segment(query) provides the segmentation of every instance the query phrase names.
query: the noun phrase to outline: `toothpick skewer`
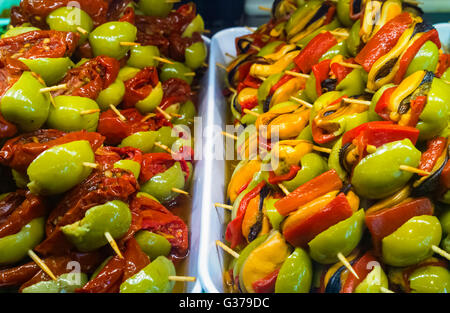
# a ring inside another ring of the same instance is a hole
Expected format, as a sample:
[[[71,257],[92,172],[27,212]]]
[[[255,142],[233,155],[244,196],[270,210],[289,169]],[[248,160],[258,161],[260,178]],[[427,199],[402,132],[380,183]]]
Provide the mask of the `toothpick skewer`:
[[[84,165],[82,166],[94,168],[95,169],[99,167],[99,164],[96,163],[86,162],[81,163]]]
[[[231,87],[227,88],[233,93],[236,94],[237,92],[237,90]]]
[[[179,193],[185,195],[189,195],[189,193],[183,190],[173,187],[171,190],[176,193]]]
[[[41,92],[39,93],[43,93],[50,92],[60,90],[66,90],[67,88],[67,84],[62,84],[60,85],[59,85],[48,87],[43,88],[39,90]]]
[[[132,42],[120,42],[120,45],[123,46],[141,46],[141,44],[140,43]]]
[[[172,116],[166,112],[158,106],[157,108],[156,106],[156,110],[164,116],[164,118],[168,120],[169,122],[172,118]]]
[[[263,6],[258,6],[258,9],[262,11],[271,12],[271,9]]]
[[[38,255],[32,250],[28,250],[28,254],[33,261],[48,275],[50,276],[52,280],[56,281],[57,279],[56,277],[50,269],[45,263],[42,259],[40,259]]]
[[[126,121],[125,115],[124,117],[117,108],[112,104],[110,104],[110,107],[113,112],[118,116],[121,121]]]
[[[170,281],[185,282],[194,282],[196,281],[196,277],[182,276],[168,276],[168,278]]]
[[[156,116],[156,114],[154,113],[151,113],[147,114],[143,119],[142,117],[141,122],[144,122],[151,118]]]
[[[235,251],[226,245],[222,242],[218,240],[216,240],[216,245],[220,247],[225,251],[229,253],[229,254],[235,258],[239,258],[240,254]]]
[[[237,136],[230,134],[226,132],[223,131],[220,133],[226,137],[233,138],[231,139],[237,140],[238,138]]]
[[[363,104],[369,106],[371,105],[371,101],[362,100],[349,98],[343,98],[342,100],[348,103]]]
[[[303,105],[308,108],[312,108],[313,106],[312,104],[308,103],[308,102],[293,96],[291,96],[290,99]]]
[[[290,193],[286,187],[281,183],[278,183],[278,187],[282,190],[285,195],[289,195]]]
[[[163,63],[172,64],[173,64],[175,63],[167,59],[155,56],[153,56],[153,59],[159,61]]]
[[[383,293],[395,293],[393,291],[384,287],[380,287],[380,291]]]
[[[430,172],[426,171],[416,168],[406,165],[400,165],[400,170],[406,171],[408,172],[415,173],[420,175],[427,176],[431,174]]]
[[[304,78],[308,79],[310,76],[311,75],[296,72],[288,70],[287,70],[283,72],[285,72],[285,74],[286,74],[297,77]]]
[[[233,206],[220,203],[215,203],[214,205],[215,207],[219,207],[229,210],[233,210]]]
[[[435,245],[431,245],[433,246],[431,247],[434,252],[440,255],[450,261],[450,253],[449,253]]]
[[[159,142],[155,142],[154,145],[171,154],[172,154],[172,150],[167,146]]]
[[[362,66],[358,64],[355,64],[343,62],[335,62],[343,66],[356,69],[362,68]]]
[[[109,232],[105,232],[104,234],[108,242],[112,248],[119,257],[119,258],[123,259],[124,258],[116,242],[112,236]]]
[[[81,27],[78,26],[76,29],[77,29],[77,31],[84,35],[87,35],[89,32]]]
[[[359,279],[359,277],[351,265],[345,257],[340,251],[337,255],[338,258],[349,271],[358,279]]]
[[[86,115],[100,112],[102,110],[98,109],[90,109],[92,110],[88,110],[82,111],[81,110],[80,115]]]
[[[184,73],[184,76],[191,76],[193,77],[197,74],[194,72],[186,72],[188,73]]]
[[[322,147],[314,145],[313,146],[313,150],[320,152],[324,152],[325,153],[330,154],[332,150],[329,148]]]
[[[220,63],[216,63],[216,67],[217,66],[223,69],[228,72],[228,70],[226,66]]]
[[[256,112],[252,111],[248,109],[244,109],[243,111],[244,113],[252,115],[258,117],[260,114]]]
[[[228,58],[234,59],[237,57],[235,56],[234,56],[228,53],[225,53],[225,56],[230,57]]]

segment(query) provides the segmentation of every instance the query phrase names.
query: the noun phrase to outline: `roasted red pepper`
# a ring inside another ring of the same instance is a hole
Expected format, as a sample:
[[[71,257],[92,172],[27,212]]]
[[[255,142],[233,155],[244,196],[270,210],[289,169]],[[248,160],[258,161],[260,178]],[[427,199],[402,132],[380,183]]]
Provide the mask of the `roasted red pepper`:
[[[375,108],[375,112],[386,121],[390,121],[390,115],[389,117],[390,112],[388,110],[388,106],[390,99],[391,96],[396,89],[398,87],[394,86],[385,90],[379,99],[377,103]]]
[[[439,78],[443,75],[446,70],[450,67],[450,54],[441,54],[439,57],[439,61],[438,66],[436,70],[435,76]]]
[[[102,113],[100,117],[97,129],[98,132],[105,137],[105,144],[117,145],[125,138],[134,133],[144,131],[153,131],[157,130],[163,126],[173,126],[162,114],[158,113],[153,117],[144,119],[144,117],[136,108],[134,108],[119,111],[125,117],[124,121],[120,119],[118,115],[112,110],[108,110]]]
[[[194,95],[189,84],[185,81],[181,79],[175,78],[171,78],[162,83],[162,86],[164,95],[160,105],[161,108],[164,109],[168,108],[171,104],[179,103],[181,104],[187,102],[188,100],[192,100],[192,96]]]
[[[275,176],[274,172],[270,172],[268,182],[273,185],[275,185],[284,181],[293,179],[297,174],[297,173],[301,168],[300,166],[296,165],[292,165],[289,172],[285,174],[277,176]]]
[[[292,192],[276,202],[275,206],[279,213],[285,216],[299,208],[301,206],[325,194],[334,190],[338,190],[342,188],[342,182],[335,170],[329,170],[300,186]]]
[[[148,153],[143,155],[143,160],[141,169],[140,180],[141,183],[144,183],[150,179],[154,176],[165,171],[173,165],[175,161],[170,154],[166,153]]]
[[[158,73],[157,69],[154,67],[146,67],[139,72],[132,78],[124,82],[126,90],[124,97],[124,108],[130,108],[134,107],[136,103],[140,101],[145,99],[149,95],[159,82]]]
[[[326,59],[326,60],[312,66],[312,73],[314,74],[316,81],[316,90],[317,96],[321,96],[322,94],[322,82],[326,79],[327,79],[329,75],[330,69],[331,60],[330,59]]]
[[[441,43],[439,39],[439,35],[436,29],[432,29],[424,34],[418,39],[403,53],[399,64],[399,68],[395,76],[394,81],[395,84],[400,84],[403,79],[405,75],[409,65],[417,53],[426,42],[430,41],[436,44],[440,49]]]
[[[365,71],[369,72],[375,62],[381,57],[389,52],[397,43],[403,32],[411,26],[413,22],[413,20],[408,12],[405,12],[398,15],[383,26],[367,43],[355,58],[355,60],[358,64],[362,65]]]
[[[353,70],[354,69],[347,66],[342,65],[336,62],[335,62],[330,65],[330,69],[332,73],[336,76],[337,81],[338,85],[348,74],[350,74]],[[346,63],[353,64],[355,63],[353,58],[352,58],[344,60],[345,62]]]
[[[316,236],[330,227],[345,219],[349,218],[354,213],[344,193],[341,193],[324,207],[313,214],[300,219],[294,224],[283,228],[283,234],[287,242],[296,247],[306,247],[307,243],[316,237]]]
[[[40,153],[54,146],[78,140],[88,140],[94,152],[103,144],[104,137],[99,134],[94,132],[78,131],[79,132],[65,133],[57,130],[49,129],[41,129],[34,132],[23,134],[9,140],[5,143],[0,151],[0,163],[10,167],[20,172],[25,173],[28,166]]]
[[[381,252],[381,242],[383,238],[391,234],[408,220],[415,216],[426,215],[433,215],[434,208],[431,202],[428,198],[417,198],[419,199],[414,199],[405,203],[401,203],[393,207],[373,212],[367,211],[365,219],[368,228],[371,234],[376,254]]]
[[[373,269],[373,264],[371,267],[371,262],[377,262],[377,260],[370,251],[367,252],[352,265],[352,266],[359,278],[355,277],[352,273],[349,273],[347,278],[341,289],[340,293],[353,293],[356,288],[366,277]]]
[[[409,139],[415,146],[419,135],[419,130],[413,127],[397,125],[389,121],[378,121],[374,122],[368,122],[354,128],[343,135],[342,144],[343,146],[349,143],[352,143],[358,147],[358,152],[360,160],[368,154],[366,149],[368,145],[372,145],[378,148],[380,146],[387,143],[405,139]]]
[[[300,70],[304,73],[309,73],[311,70],[313,65],[317,64],[322,55],[326,52],[332,47],[338,43],[335,37],[329,32],[323,32],[325,33],[320,33],[316,36],[308,43],[306,47],[302,49],[298,56],[294,60],[294,62]]]
[[[247,207],[250,201],[257,196],[258,196],[262,188],[266,185],[266,181],[262,181],[254,188],[245,195],[242,199],[239,205],[236,216],[228,225],[226,230],[225,239],[231,243],[231,248],[235,248],[237,246],[243,241],[242,230],[242,224]]]
[[[101,91],[111,85],[117,78],[120,67],[120,63],[116,59],[105,56],[100,56],[92,59],[80,66],[69,70],[64,78],[59,84],[67,84],[67,89],[58,90],[52,93],[53,96],[65,95],[85,97],[96,100]]]
[[[257,293],[274,293],[275,291],[275,284],[278,276],[279,270],[278,268],[277,270],[276,270],[265,277],[252,283],[252,286],[256,294]]]

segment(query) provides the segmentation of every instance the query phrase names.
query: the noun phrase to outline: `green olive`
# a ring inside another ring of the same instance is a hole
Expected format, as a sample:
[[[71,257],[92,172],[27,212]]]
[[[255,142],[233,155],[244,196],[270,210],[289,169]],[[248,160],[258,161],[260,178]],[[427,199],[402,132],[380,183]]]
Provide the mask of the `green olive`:
[[[139,70],[141,69],[132,67],[126,66],[120,69],[117,79],[122,81],[123,82],[124,82],[136,76],[137,73],[141,71]]]
[[[141,197],[145,197],[153,200],[159,203],[158,199],[157,199],[153,196],[145,192],[138,192],[136,195],[137,198]]]
[[[50,280],[45,281],[41,281],[37,283],[27,287],[22,290],[22,293],[75,293],[75,290],[84,286],[88,281],[88,276],[84,273],[66,273],[59,276],[56,281]]]
[[[207,49],[204,43],[202,42],[197,42],[186,48],[185,53],[185,64],[193,70],[195,70],[201,67],[205,61],[207,56]]]
[[[440,242],[442,234],[441,226],[438,219],[434,216],[423,215],[411,218],[394,232],[382,240],[382,254],[384,262],[389,265],[396,266],[408,266],[419,263],[432,255],[434,251],[430,248],[434,245],[438,246]]]
[[[426,267],[421,267],[414,271],[409,277],[411,292],[414,293],[450,293],[450,274],[449,270],[443,267],[437,266],[424,266]]]
[[[142,185],[141,186],[142,191],[152,195],[157,198],[161,202],[166,202],[171,200],[175,198],[178,194],[172,191],[172,188],[184,189],[185,185],[185,176],[183,171],[182,171],[180,163],[176,162],[175,164],[164,172],[156,175]]]
[[[172,291],[175,283],[174,281],[169,280],[169,276],[175,276],[176,274],[175,268],[172,262],[164,256],[159,256],[142,270],[128,279],[120,285],[120,293],[168,293]]]
[[[41,242],[44,237],[45,231],[45,219],[43,217],[34,219],[24,226],[22,228],[18,233],[7,236],[0,238],[0,265],[4,265],[11,264],[15,263],[23,259],[27,254],[28,250],[32,249]]]
[[[125,94],[125,86],[122,80],[116,79],[114,83],[109,86],[101,91],[96,101],[101,110],[104,111],[109,109],[111,104],[116,107],[121,103]]]
[[[194,117],[195,117],[197,113],[196,110],[194,103],[192,101],[188,100],[188,101],[181,105],[179,110],[178,113],[182,117],[178,117],[172,122],[175,124],[179,124],[188,125],[188,126],[192,125],[194,121]]]
[[[426,41],[420,49],[416,54],[408,66],[405,76],[406,77],[416,72],[421,70],[425,70],[435,72],[439,59],[439,48],[431,41]]]
[[[140,46],[132,47],[130,51],[130,57],[127,62],[127,65],[133,67],[137,68],[142,69],[146,67],[154,67],[158,66],[158,61],[153,58],[156,57],[160,57],[160,53],[158,47],[151,45],[146,46]]]
[[[315,153],[306,153],[301,159],[301,168],[293,179],[286,181],[282,183],[289,191],[293,191],[298,187],[303,184],[328,170],[328,166],[326,161],[319,155]]]
[[[361,42],[361,38],[359,34],[361,25],[361,21],[358,19],[352,26],[349,33],[349,36],[346,41],[345,41],[347,45],[347,49],[352,56],[356,56],[358,54]]]
[[[365,217],[364,210],[361,209],[348,218],[332,226],[319,234],[312,240],[308,243],[310,255],[312,259],[320,263],[326,264],[330,264],[338,262],[337,254],[340,252],[344,255],[349,255],[356,247],[359,243],[362,237],[364,229],[364,219]]]
[[[151,16],[161,17],[165,17],[169,14],[173,7],[173,2],[169,2],[164,0],[140,0],[138,3],[138,9],[144,13],[144,15]]]
[[[446,209],[440,216],[439,218],[443,231],[444,234],[450,234],[450,209]]]
[[[280,199],[276,199],[272,198],[268,199],[266,198],[264,201],[264,212],[267,217],[268,217],[273,229],[278,230],[279,230],[281,222],[283,221],[284,217],[278,211],[275,206],[275,202],[276,202]]]
[[[88,34],[94,28],[94,24],[92,18],[84,11],[76,7],[68,7],[64,6],[57,9],[53,11],[47,16],[46,21],[49,26],[51,30],[71,32],[79,33],[80,37],[79,45],[83,43],[87,40]]]
[[[157,132],[158,135],[155,141],[161,143],[166,146],[170,148],[171,148],[175,141],[179,139],[179,137],[174,134],[174,128],[168,127],[169,126],[165,126],[160,128]],[[166,151],[160,148],[161,147],[154,146],[152,150],[152,152],[166,152]]]
[[[26,189],[29,182],[27,175],[19,172],[14,169],[11,169],[12,176],[15,183],[17,187],[18,188],[22,189]]]
[[[120,168],[126,170],[130,172],[134,175],[136,179],[138,179],[140,172],[141,166],[138,162],[131,160],[121,160],[114,163],[114,168]]]
[[[131,135],[123,139],[119,147],[131,147],[139,149],[144,153],[148,153],[152,151],[155,140],[157,137],[158,133],[155,131],[146,131],[142,132],[138,132]]]
[[[95,162],[95,157],[89,142],[85,140],[75,141],[52,147],[38,155],[28,167],[27,172],[30,182],[27,186],[33,194],[52,195],[62,193],[74,187],[90,175],[92,168],[82,164],[85,162]]]
[[[191,85],[193,80],[193,76],[188,76],[184,75],[187,73],[191,73],[191,69],[182,63],[178,62],[172,62],[175,64],[164,64],[161,70],[160,78],[162,82],[164,82],[171,78],[176,78],[181,79],[185,81],[190,85]]]
[[[54,105],[50,107],[50,111],[47,123],[49,127],[67,132],[73,131],[86,130],[92,132],[96,131],[99,119],[100,113],[98,112],[99,108],[97,104],[94,100],[85,97],[71,96],[58,96],[54,98]],[[93,109],[92,113],[89,112]]]
[[[400,165],[408,165],[414,167],[419,165],[421,156],[421,152],[415,148],[415,147],[408,138],[400,141],[391,142],[378,147],[376,151],[362,159],[355,168],[352,177],[351,182],[358,195],[373,199],[379,199],[391,195],[402,188],[412,177],[412,173],[400,170]]]
[[[313,275],[312,263],[306,251],[300,248],[296,248],[292,254],[287,258],[281,267],[276,281],[275,288],[275,293],[306,293],[310,292]]]
[[[84,218],[72,224],[66,225],[61,228],[64,234],[76,247],[80,252],[87,252],[95,250],[109,243],[105,236],[105,232],[109,232],[114,239],[119,239],[126,234],[131,225],[131,212],[127,203],[117,200],[113,200],[101,205],[95,206],[89,209],[85,214]]]
[[[170,252],[172,246],[168,240],[164,237],[160,235],[145,230],[141,230],[136,234],[135,238],[143,252],[144,252],[149,256],[151,260],[155,259],[159,256],[167,256]]]
[[[135,42],[136,38],[137,30],[135,26],[127,22],[109,22],[99,26],[90,33],[89,40],[94,56],[104,55],[118,59],[123,59],[130,49],[130,46],[124,45],[126,46],[121,45],[122,42]]]
[[[140,112],[144,114],[152,112],[159,106],[163,98],[163,90],[161,82],[158,82],[158,84],[152,90],[148,96],[144,99],[137,102],[135,106]]]
[[[39,74],[48,86],[51,86],[56,84],[64,77],[68,70],[69,70],[75,66],[70,58],[64,57],[66,58],[48,58],[26,59],[23,58],[19,59],[22,62],[33,72]]]
[[[185,29],[183,33],[182,34],[182,38],[188,37],[192,37],[193,33],[197,32],[201,33],[205,30],[204,26],[204,22],[202,17],[198,14]]]
[[[26,27],[20,26],[16,27],[14,27],[6,31],[1,37],[3,40],[3,38],[14,37],[28,32],[41,30],[40,29],[36,27],[24,26]]]
[[[388,279],[381,266],[377,265],[373,269],[355,289],[354,292],[357,293],[381,293],[380,289],[381,287],[388,288]]]
[[[19,126],[22,131],[29,132],[34,131],[42,127],[48,117],[50,106],[50,99],[48,93],[41,93],[39,90],[47,86],[42,84],[29,72],[24,72],[16,83],[10,88],[6,92],[2,97],[0,103],[1,112],[5,119]]]

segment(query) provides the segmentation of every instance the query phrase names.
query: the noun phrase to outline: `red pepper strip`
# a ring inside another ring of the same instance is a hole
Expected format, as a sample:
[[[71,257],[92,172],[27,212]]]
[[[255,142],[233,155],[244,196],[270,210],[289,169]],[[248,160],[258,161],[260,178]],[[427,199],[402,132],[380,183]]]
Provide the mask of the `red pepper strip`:
[[[401,203],[393,207],[380,210],[372,213],[373,212],[368,211],[365,218],[366,224],[371,234],[376,254],[381,252],[381,242],[383,238],[391,234],[407,221],[413,217],[423,215],[433,215],[433,206],[428,198],[422,197],[424,198],[418,198],[405,203]]]
[[[410,104],[411,109],[410,110],[410,114],[411,114],[410,118],[408,122],[408,126],[414,127],[418,124],[419,118],[427,102],[427,96],[418,96],[418,97],[411,101]]]
[[[279,213],[284,216],[288,215],[291,212],[297,210],[301,206],[325,194],[334,190],[338,190],[342,188],[342,182],[336,171],[332,169],[320,175],[300,186],[292,192],[276,202],[275,201],[275,206]]]
[[[311,40],[304,49],[302,49],[298,56],[294,60],[294,62],[299,68],[303,73],[309,73],[311,70],[313,65],[317,64],[322,55],[326,52],[332,47],[338,43],[335,37],[331,33],[327,31],[328,32],[320,33]]]
[[[355,60],[358,64],[362,65],[365,71],[369,72],[374,63],[381,57],[389,52],[394,47],[405,30],[408,29],[413,22],[413,20],[408,12],[400,14],[385,24],[369,41],[363,48],[356,57]]]
[[[274,293],[275,291],[275,284],[278,276],[279,270],[278,268],[277,270],[276,270],[265,277],[252,283],[252,286],[256,294],[257,293]]]
[[[346,145],[348,143],[354,143],[358,148],[359,159],[364,158],[367,154],[366,146],[372,145],[378,148],[380,146],[387,143],[405,139],[405,138],[409,139],[415,146],[419,135],[419,130],[413,127],[405,126],[394,124],[390,121],[379,121],[373,122],[365,123],[345,133],[342,141],[342,145]]]
[[[373,266],[369,266],[371,262],[376,262],[377,260],[369,250],[358,260],[352,265],[353,268],[359,277],[359,279],[352,274],[350,272],[340,292],[341,293],[353,293],[355,289],[366,277],[373,269]]]
[[[124,108],[132,108],[138,102],[145,99],[150,94],[153,89],[157,85],[159,81],[157,69],[154,67],[146,67],[135,75],[134,77],[124,82],[126,90],[124,97]]]
[[[306,247],[307,243],[316,237],[316,236],[330,227],[345,219],[349,218],[354,213],[344,193],[341,193],[324,207],[312,215],[300,219],[294,224],[284,228],[283,231],[283,235],[290,244],[297,247]]]
[[[272,86],[269,92],[269,95],[273,95],[278,88],[279,88],[294,77],[294,76],[288,74],[284,74],[279,81]],[[296,67],[290,71],[294,72],[300,72],[300,69]]]
[[[450,66],[450,54],[442,54],[439,56],[439,60],[438,67],[435,74],[436,77],[440,78],[444,73]]]
[[[335,134],[326,132],[325,130],[317,126],[315,119],[314,119],[311,125],[311,130],[313,138],[316,143],[323,144],[327,143],[334,140],[337,136]],[[330,103],[328,106],[330,106],[338,103],[341,102],[345,95],[344,96]]]
[[[249,110],[257,106],[258,104],[258,100],[257,96],[255,96],[249,99],[245,99],[247,100],[241,103],[240,104],[242,111],[246,110],[244,109],[249,109]]]
[[[251,178],[246,182],[248,183],[246,183],[242,186],[240,188],[237,193],[238,194],[239,194],[245,190],[248,186],[252,180],[252,178]]]
[[[175,161],[170,154],[162,152],[164,153],[148,153],[143,155],[142,162],[141,170],[139,178],[140,183],[145,183],[154,176],[165,171],[173,165]]]
[[[331,5],[328,11],[327,12],[323,25],[328,25],[333,19],[335,15],[336,9],[336,7],[334,3],[332,3],[328,2],[329,5]]]
[[[391,96],[396,89],[398,87],[394,86],[385,90],[384,92],[378,101],[375,108],[375,112],[386,121],[389,121],[390,119],[388,108],[388,106]]]
[[[135,13],[134,8],[131,7],[127,7],[123,14],[123,16],[118,20],[121,22],[127,22],[134,25],[135,23]]]
[[[0,114],[0,139],[10,138],[11,137],[15,135],[18,131],[17,127],[12,123],[9,122],[4,119],[3,115]]]
[[[337,82],[338,84],[349,74],[353,71],[353,69],[349,67],[341,65],[341,64],[334,62],[336,63],[331,64],[330,68],[332,73],[336,76]],[[353,58],[352,58],[345,60],[346,63],[353,64],[355,63]]]
[[[273,171],[269,172],[269,177],[268,182],[273,185],[275,185],[281,182],[293,179],[297,174],[297,173],[301,168],[300,166],[296,165],[292,165],[289,172],[285,174],[277,176],[275,175]]]
[[[399,68],[395,76],[394,80],[394,84],[399,85],[403,79],[405,75],[409,65],[417,53],[426,42],[430,41],[436,44],[440,49],[441,43],[439,39],[439,35],[436,29],[433,29],[424,34],[413,43],[404,53],[399,63]]]
[[[247,75],[247,76],[243,82],[242,82],[245,86],[246,87],[255,88],[253,89],[258,89],[262,83],[262,81],[261,80],[250,75]]]
[[[314,74],[316,81],[316,90],[317,96],[321,96],[322,94],[322,89],[321,82],[328,78],[330,70],[331,59],[327,59],[325,60],[312,66],[312,73]]]
[[[231,243],[231,248],[233,249],[241,243],[243,239],[242,232],[242,222],[248,205],[250,200],[258,196],[262,188],[266,185],[266,181],[262,181],[253,189],[246,194],[242,199],[240,203],[237,211],[236,218],[231,221],[228,225],[226,230],[225,239]]]

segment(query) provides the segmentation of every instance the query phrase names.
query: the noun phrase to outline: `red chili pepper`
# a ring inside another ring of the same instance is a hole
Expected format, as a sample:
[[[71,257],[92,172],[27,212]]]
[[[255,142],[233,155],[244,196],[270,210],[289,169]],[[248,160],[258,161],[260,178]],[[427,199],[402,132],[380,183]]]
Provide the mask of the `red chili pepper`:
[[[154,67],[146,67],[135,75],[134,77],[124,82],[126,90],[124,97],[124,108],[130,108],[134,107],[136,103],[140,101],[145,99],[152,92],[153,88],[155,88],[159,81],[157,69]]]
[[[316,90],[317,96],[321,96],[322,94],[322,89],[321,82],[328,78],[330,70],[331,59],[327,59],[325,60],[312,66],[312,73],[314,74],[316,81]]]
[[[336,38],[329,32],[323,32],[325,33],[320,33],[311,40],[304,49],[302,49],[298,56],[294,60],[294,62],[300,70],[304,73],[309,73],[311,70],[313,65],[317,64],[322,55],[326,52],[332,47],[337,44]]]
[[[378,148],[380,146],[387,143],[405,139],[409,139],[415,146],[419,135],[419,130],[413,127],[397,125],[390,121],[377,121],[375,122],[371,122],[365,123],[347,132],[343,135],[342,144],[343,146],[349,143],[355,144],[358,148],[359,159],[364,158],[367,154],[366,149],[368,145],[372,145]]]
[[[257,293],[274,293],[275,291],[275,284],[278,276],[279,270],[278,268],[277,270],[276,270],[265,277],[252,283],[252,286],[256,294]]]
[[[285,174],[277,176],[272,172],[273,171],[269,172],[269,177],[268,182],[273,185],[275,185],[284,181],[290,180],[294,178],[297,174],[297,173],[301,168],[300,166],[296,165],[292,165],[289,172]]]
[[[408,12],[403,13],[398,15],[383,26],[367,43],[355,58],[355,60],[358,64],[362,65],[365,71],[369,72],[374,63],[381,57],[389,52],[397,43],[404,31],[410,27],[413,22],[413,20]]]
[[[413,43],[403,54],[400,60],[399,64],[399,68],[395,76],[394,81],[395,84],[400,84],[403,79],[405,75],[409,65],[417,53],[426,42],[430,41],[436,44],[440,49],[441,43],[439,39],[439,35],[436,29],[432,29],[424,34]]]
[[[230,242],[232,249],[239,245],[243,241],[242,230],[242,222],[248,205],[250,200],[258,196],[262,188],[266,185],[266,181],[262,181],[254,188],[245,195],[242,199],[239,205],[235,219],[230,222],[227,227],[225,236],[226,240]]]
[[[297,209],[301,206],[325,194],[334,190],[338,190],[342,188],[342,182],[335,170],[329,170],[300,186],[292,192],[276,202],[275,201],[275,206],[279,213],[284,216]]]
[[[359,277],[360,278],[356,278],[352,273],[349,273],[347,278],[344,284],[341,289],[340,293],[353,293],[356,288],[367,276],[373,269],[375,263],[373,265],[369,264],[372,262],[377,262],[377,260],[370,251],[367,252],[352,265],[353,268]]]
[[[433,205],[428,198],[418,198],[405,203],[402,203],[390,208],[383,209],[372,213],[373,212],[368,211],[365,218],[366,224],[372,236],[373,243],[376,253],[381,253],[381,242],[383,238],[391,234],[407,221],[415,216],[426,215],[433,215]]]
[[[307,243],[316,237],[316,236],[330,227],[345,219],[349,218],[354,213],[344,193],[341,193],[324,207],[312,215],[300,219],[294,224],[284,228],[283,230],[283,234],[287,242],[296,247],[306,247]]]

